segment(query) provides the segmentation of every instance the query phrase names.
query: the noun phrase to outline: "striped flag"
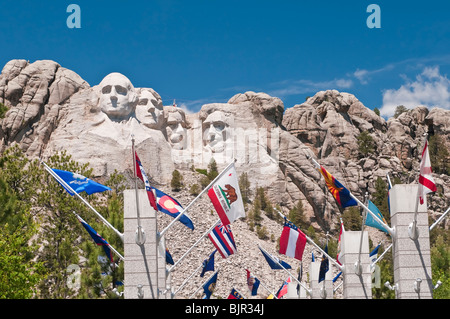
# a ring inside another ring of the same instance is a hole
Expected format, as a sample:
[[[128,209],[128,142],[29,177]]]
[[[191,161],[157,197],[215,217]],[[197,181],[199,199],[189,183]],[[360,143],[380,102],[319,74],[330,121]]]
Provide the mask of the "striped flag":
[[[136,161],[135,166],[136,164],[136,173],[137,177],[143,181],[145,186],[150,204],[155,211],[158,211],[158,208],[157,208],[155,196],[152,190],[148,179],[141,162],[136,152],[135,153],[135,157]]]
[[[230,225],[225,226],[220,222],[208,235],[208,236],[212,242],[223,258],[226,258],[233,254],[237,252],[237,250],[234,239],[231,229]]]
[[[421,206],[424,202],[424,198],[426,194],[437,191],[436,185],[432,176],[432,171],[430,159],[428,149],[428,142],[426,139],[422,155],[420,166],[419,187],[419,198]]]
[[[230,293],[227,299],[246,299],[234,288],[233,288]]]
[[[295,258],[301,261],[303,253],[306,243],[306,237],[304,233],[300,230],[291,222],[285,219],[285,223],[283,229],[280,239],[280,248],[279,253],[291,257]]]

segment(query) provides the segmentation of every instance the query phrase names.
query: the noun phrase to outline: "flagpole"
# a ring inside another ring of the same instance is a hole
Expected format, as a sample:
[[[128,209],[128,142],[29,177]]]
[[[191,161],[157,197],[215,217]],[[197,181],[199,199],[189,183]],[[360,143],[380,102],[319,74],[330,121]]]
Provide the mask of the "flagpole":
[[[40,163],[43,164],[46,171],[60,183],[63,185],[73,193],[87,206],[100,218],[103,222],[117,234],[123,242],[124,240],[124,235],[121,233],[115,228],[99,213],[81,196],[69,185],[62,179],[42,160],[40,160]]]
[[[223,176],[228,169],[232,166],[233,166],[236,161],[236,159],[234,159],[232,163],[231,163],[205,188],[204,188],[190,204],[178,214],[178,216],[171,221],[168,226],[161,231],[159,237],[161,238],[164,234],[175,222],[179,220],[184,213],[192,206],[194,202],[198,200],[218,179]]]
[[[391,243],[381,255],[372,263],[371,262],[371,266],[375,265],[378,261],[382,259],[387,252],[392,248],[393,244]]]
[[[123,261],[124,261],[124,257],[113,247],[108,243],[110,249]],[[77,217],[78,218],[82,221],[87,224],[79,215],[74,212],[73,212]]]
[[[410,237],[412,240],[416,240],[418,238],[419,232],[418,234],[417,222],[417,218],[419,202],[420,188],[420,180],[418,186],[414,214],[413,221],[409,226],[408,232]],[[424,133],[424,149],[426,144],[427,141],[428,133]],[[420,166],[419,168],[419,180],[420,178]],[[424,197],[426,196],[425,194]]]
[[[309,295],[311,295],[311,290],[306,287],[293,275],[279,262],[277,261],[279,260],[274,259],[275,262],[292,277],[296,280],[298,284],[304,288]],[[258,244],[259,248],[264,251],[269,255],[270,255],[269,253]]]
[[[146,239],[145,233],[142,228],[140,218],[140,209],[138,192],[137,181],[136,161],[135,144],[134,133],[130,136],[132,137],[133,169],[134,177],[135,195],[136,201],[137,219],[137,223],[138,225],[136,231],[136,235],[135,240],[137,245],[142,245],[145,243]]]
[[[431,231],[446,215],[450,210],[450,206],[443,215],[431,226],[430,226],[429,230]]]
[[[195,246],[206,236],[220,223],[220,219],[215,223],[194,243],[194,245],[189,248],[175,263],[168,271],[169,273],[173,271],[174,269],[182,259],[184,259]]]
[[[174,297],[187,283],[194,275],[203,265],[204,264],[200,264],[199,267],[196,268],[186,280],[185,278],[185,281],[180,285],[176,291],[172,293],[172,297]]]
[[[367,217],[367,213],[364,209],[363,214],[362,223],[360,240],[359,251],[358,255],[358,259],[354,266],[355,266],[355,274],[359,276],[362,274],[361,257],[362,247],[363,237],[366,219]],[[365,202],[367,206],[368,203],[368,194],[366,191],[365,198]]]
[[[382,221],[379,218],[376,214],[375,214],[365,205],[358,199],[349,191],[349,195],[361,206],[371,214],[373,218],[383,226],[389,233],[392,237],[394,236],[394,232],[395,230],[387,225]],[[307,158],[310,159],[320,170],[320,164],[315,160],[308,154],[306,154]]]

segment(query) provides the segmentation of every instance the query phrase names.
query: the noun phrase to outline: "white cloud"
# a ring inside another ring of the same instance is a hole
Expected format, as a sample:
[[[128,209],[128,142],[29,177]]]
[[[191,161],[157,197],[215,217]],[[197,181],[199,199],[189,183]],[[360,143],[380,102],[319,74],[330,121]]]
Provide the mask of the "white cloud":
[[[406,83],[402,85],[399,89],[388,89],[383,92],[383,105],[380,110],[382,116],[390,117],[394,115],[396,107],[399,105],[403,105],[408,108],[413,108],[419,105],[424,105],[428,107],[439,107],[447,109],[450,109],[450,80],[444,75],[440,75],[439,67],[425,67],[421,74],[417,75],[415,81],[405,79]]]

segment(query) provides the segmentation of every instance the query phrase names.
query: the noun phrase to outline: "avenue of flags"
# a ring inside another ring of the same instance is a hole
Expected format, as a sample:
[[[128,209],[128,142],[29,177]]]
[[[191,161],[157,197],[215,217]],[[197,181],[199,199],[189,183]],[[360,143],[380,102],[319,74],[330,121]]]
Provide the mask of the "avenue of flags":
[[[200,263],[197,269],[201,269],[200,277],[204,277],[209,272],[214,272],[199,288],[203,289],[203,299],[210,299],[213,294],[221,273],[214,264],[215,253],[218,251],[223,260],[239,253],[232,230],[231,224],[238,219],[246,216],[241,194],[234,162],[230,164],[185,208],[174,198],[151,185],[138,154],[134,151],[135,177],[139,178],[144,184],[146,193],[151,207],[157,212],[161,212],[172,217],[172,221],[163,233],[170,227],[172,223],[178,221],[194,231],[194,224],[186,212],[203,193],[206,192],[220,220],[203,235],[209,238],[214,248],[210,255]],[[342,265],[341,239],[345,231],[342,219],[341,221],[336,260],[328,256],[328,241],[323,250],[319,247],[293,223],[283,216],[285,221],[281,229],[278,254],[301,261],[302,263],[305,247],[308,242],[315,246],[322,252],[319,275],[315,280],[322,282],[330,268],[330,262],[336,263],[339,269]],[[383,215],[373,202],[367,199],[366,206],[353,196],[350,191],[321,165],[314,161],[318,170],[324,179],[328,190],[341,208],[361,205],[367,213],[363,221],[363,225],[375,228],[392,236],[392,230],[388,225]],[[67,192],[71,196],[77,196],[95,212],[99,215],[78,193],[84,192],[90,194],[111,190],[112,189],[89,179],[79,174],[51,168],[41,161],[47,171]],[[436,185],[433,179],[427,141],[425,140],[420,166],[419,185],[417,197],[420,204],[424,204],[424,198],[428,193],[436,191]],[[300,288],[302,267],[297,278],[288,271],[293,269],[289,264],[268,252],[258,245],[261,252],[269,267],[273,270],[285,270],[289,275],[276,293],[270,293],[273,298],[283,298],[288,292],[288,287],[291,282],[297,281]],[[114,263],[114,254],[118,255],[120,259],[124,260],[107,241],[79,216],[75,214],[81,224],[91,237],[96,245],[101,246],[110,262]],[[248,291],[251,296],[257,296],[259,288],[264,286],[260,279],[253,275],[249,269],[245,269]],[[245,296],[234,287],[230,287],[231,291],[227,299],[245,299]],[[174,261],[168,249],[166,249],[166,263],[175,267],[180,260]],[[377,259],[379,244],[370,254],[370,260],[373,264]],[[342,267],[340,272],[336,277],[333,282],[342,274]],[[105,220],[99,216],[107,225],[113,227]],[[122,239],[123,235],[115,230]]]

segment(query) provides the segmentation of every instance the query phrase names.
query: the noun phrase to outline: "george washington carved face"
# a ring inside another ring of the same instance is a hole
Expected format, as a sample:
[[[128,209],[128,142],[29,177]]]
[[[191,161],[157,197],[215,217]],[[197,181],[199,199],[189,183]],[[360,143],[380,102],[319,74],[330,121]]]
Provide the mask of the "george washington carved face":
[[[100,89],[100,96],[99,105],[102,111],[107,114],[110,118],[119,120],[121,119],[125,119],[134,111],[138,101],[138,97],[132,84],[127,77],[119,73],[111,73],[104,78],[99,85]]]

